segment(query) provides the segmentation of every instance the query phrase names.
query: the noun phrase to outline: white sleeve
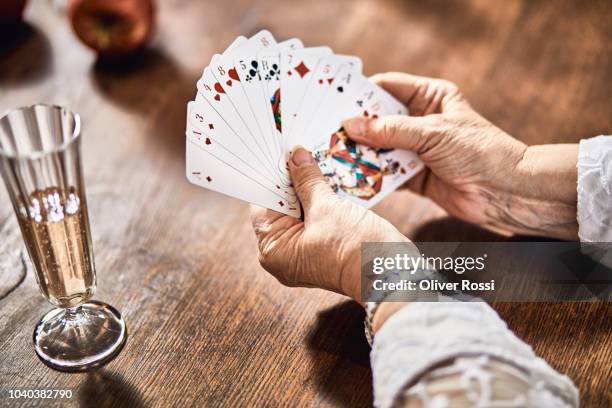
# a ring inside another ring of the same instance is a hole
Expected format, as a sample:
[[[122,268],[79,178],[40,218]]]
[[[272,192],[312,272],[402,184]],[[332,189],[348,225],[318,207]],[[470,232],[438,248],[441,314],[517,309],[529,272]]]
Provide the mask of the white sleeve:
[[[612,242],[612,136],[599,136],[588,139],[583,139],[579,144],[578,169],[578,183],[577,187],[578,203],[578,209],[577,213],[579,228],[579,239],[584,242]]]
[[[582,252],[601,264],[612,267],[612,251],[610,250],[612,241],[612,136],[600,136],[580,141],[578,162],[577,205],[577,218],[579,226],[579,237],[582,244]]]
[[[557,372],[534,353],[531,347],[516,337],[490,306],[483,302],[454,302],[449,298],[448,302],[420,302],[409,304],[389,318],[375,336],[371,356],[373,375],[374,403],[376,407],[416,406],[435,407],[457,406],[459,401],[467,406],[540,407],[579,407],[578,390],[568,377]]]

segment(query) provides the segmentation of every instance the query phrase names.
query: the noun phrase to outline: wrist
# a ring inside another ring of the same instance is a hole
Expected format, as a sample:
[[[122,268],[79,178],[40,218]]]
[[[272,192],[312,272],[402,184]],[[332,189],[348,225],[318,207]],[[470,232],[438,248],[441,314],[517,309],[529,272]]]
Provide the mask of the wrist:
[[[340,281],[339,283],[342,293],[359,303],[362,303],[361,286],[361,255],[360,251],[354,256],[352,256],[347,266],[341,270]]]
[[[521,186],[522,195],[526,197],[561,203],[575,207],[577,202],[577,178],[578,144],[556,144],[554,145],[543,145],[529,146],[516,168],[517,178]]]
[[[407,302],[384,302],[379,305],[374,314],[372,318],[372,330],[375,335],[388,319],[404,307],[407,307],[411,304]]]
[[[350,254],[343,263],[341,270],[339,282],[339,287],[342,293],[363,305],[367,302],[374,301],[368,296],[367,289],[368,285],[366,276],[362,274],[362,265],[367,264],[368,260],[363,258],[362,247],[363,243],[404,243],[406,250],[418,255],[420,250],[406,237],[385,220],[378,233],[371,236],[359,239],[358,245],[351,250]],[[385,247],[381,247],[380,253],[376,252],[375,256],[380,257],[385,256]],[[395,255],[395,252],[391,252],[390,255]],[[361,286],[365,284],[365,289]]]
[[[515,167],[509,181],[509,186],[505,193],[497,195],[493,204],[496,208],[497,220],[493,222],[494,226],[515,233],[529,235],[537,235],[570,240],[576,239],[578,227],[576,218],[577,208],[577,170],[578,144],[560,144],[558,145],[549,145],[531,146],[526,149],[523,157]]]

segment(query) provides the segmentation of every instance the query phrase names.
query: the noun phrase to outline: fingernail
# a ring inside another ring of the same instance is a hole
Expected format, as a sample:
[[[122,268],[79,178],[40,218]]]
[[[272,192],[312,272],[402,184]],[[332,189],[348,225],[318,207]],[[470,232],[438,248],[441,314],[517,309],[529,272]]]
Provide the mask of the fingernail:
[[[343,127],[350,135],[355,136],[364,136],[366,128],[365,119],[360,117],[356,117],[354,118],[348,119],[342,122]]]
[[[307,150],[300,146],[298,146],[293,149],[293,152],[291,158],[293,163],[298,167],[303,166],[310,165],[314,163],[314,159],[311,153]]]

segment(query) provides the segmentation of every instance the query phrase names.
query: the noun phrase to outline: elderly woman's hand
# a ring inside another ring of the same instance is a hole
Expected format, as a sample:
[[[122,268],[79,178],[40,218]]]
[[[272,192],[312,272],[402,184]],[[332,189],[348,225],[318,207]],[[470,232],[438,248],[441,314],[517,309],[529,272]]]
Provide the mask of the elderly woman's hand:
[[[269,210],[252,206],[252,220],[258,243],[260,261],[263,267],[285,285],[290,286],[317,287],[344,294],[360,301],[360,251],[362,242],[403,242],[408,240],[388,222],[375,214],[347,200],[343,200],[335,194],[325,180],[311,154],[302,148],[296,148],[289,162],[289,168],[294,187],[304,211],[304,221]]]
[[[409,181],[408,186],[419,193],[428,196],[451,214],[466,221],[476,223],[503,234],[518,233],[572,239],[577,238],[576,205],[576,169],[578,145],[551,145],[530,147],[508,135],[473,110],[454,84],[447,81],[397,73],[377,74],[372,79],[409,107],[411,116],[387,116],[373,119],[355,118],[345,121],[344,127],[351,138],[361,143],[376,147],[414,150],[426,164],[427,169]]]

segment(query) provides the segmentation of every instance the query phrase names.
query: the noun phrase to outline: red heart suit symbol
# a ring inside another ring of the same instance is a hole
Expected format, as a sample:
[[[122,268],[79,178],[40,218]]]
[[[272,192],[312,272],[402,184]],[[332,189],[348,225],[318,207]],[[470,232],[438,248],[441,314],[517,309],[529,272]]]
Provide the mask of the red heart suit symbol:
[[[223,88],[219,82],[216,82],[214,86],[214,89],[219,93],[225,93]]]
[[[235,68],[231,68],[228,72],[228,76],[232,79],[239,82],[240,80],[240,79]]]

